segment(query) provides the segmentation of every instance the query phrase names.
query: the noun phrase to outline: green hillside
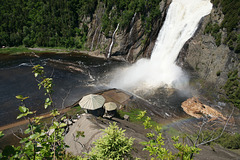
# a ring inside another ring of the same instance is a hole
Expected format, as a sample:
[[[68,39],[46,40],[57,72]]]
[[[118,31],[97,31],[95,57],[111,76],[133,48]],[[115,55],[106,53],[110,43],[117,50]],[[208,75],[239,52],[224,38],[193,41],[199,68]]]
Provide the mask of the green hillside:
[[[92,21],[93,14],[100,3],[102,4],[104,13],[102,20],[102,31],[108,36],[109,31],[113,30],[119,22],[122,29],[128,26],[135,12],[136,13],[140,13],[142,21],[144,22],[146,33],[151,32],[151,25],[155,18],[160,17],[159,4],[161,0],[148,0],[150,1],[138,0],[115,1],[113,0],[56,0],[58,1],[48,0],[0,0],[0,22],[1,20],[0,29],[0,46],[15,46],[24,45],[27,47],[33,46],[50,47],[54,47],[58,46],[65,47],[70,47],[83,48],[84,44],[87,39],[88,28],[86,22],[82,19],[90,18]]]
[[[239,31],[240,21],[240,1],[238,0],[211,0],[215,8],[220,8],[223,14],[224,14],[224,18],[222,22],[219,24],[215,22],[210,22],[207,26],[205,32],[210,33],[214,36],[216,40],[216,44],[219,46],[222,43],[228,45],[229,48],[237,53],[240,53],[240,35]],[[227,32],[227,35],[222,42],[221,38],[223,34],[219,31],[224,28],[225,28]]]

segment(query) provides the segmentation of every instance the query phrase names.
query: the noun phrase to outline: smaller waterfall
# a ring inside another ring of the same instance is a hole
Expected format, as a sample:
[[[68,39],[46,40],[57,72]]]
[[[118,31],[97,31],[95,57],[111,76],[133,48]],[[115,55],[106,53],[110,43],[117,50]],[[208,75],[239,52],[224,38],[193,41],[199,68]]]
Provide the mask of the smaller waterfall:
[[[131,38],[133,27],[133,26],[135,19],[137,13],[135,12],[130,24],[131,27],[129,35],[129,38]]]
[[[132,26],[135,20],[135,19],[137,12],[135,12],[130,24]]]
[[[119,24],[118,24],[112,36],[112,41],[110,45],[109,50],[107,57],[108,58],[110,58],[112,49],[114,43],[115,35],[119,27]]]
[[[96,47],[97,49],[100,41],[101,36],[102,32],[101,34],[102,26],[99,31],[98,37],[97,40]]]
[[[97,29],[95,31],[91,44],[91,50],[90,48],[91,52],[93,50],[93,46],[96,35],[99,28],[98,26]]]

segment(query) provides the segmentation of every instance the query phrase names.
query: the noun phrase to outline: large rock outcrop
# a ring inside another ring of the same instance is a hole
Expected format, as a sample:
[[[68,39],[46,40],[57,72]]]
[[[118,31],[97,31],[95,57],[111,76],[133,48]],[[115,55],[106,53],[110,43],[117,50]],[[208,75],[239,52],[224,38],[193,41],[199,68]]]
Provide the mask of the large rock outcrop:
[[[221,24],[224,16],[220,8],[213,7],[211,14],[203,18],[199,27],[199,28],[195,34],[184,46],[179,55],[178,60],[178,64],[186,68],[191,68],[200,78],[204,79],[206,83],[214,84],[215,88],[218,89],[226,83],[228,71],[232,71],[237,69],[240,73],[239,59],[239,55],[230,50],[228,46],[224,44],[217,45],[216,40],[212,35],[205,33],[205,29],[208,23],[210,22],[214,23]],[[225,38],[227,33],[225,28],[220,30],[221,34],[221,42]]]
[[[125,120],[123,120],[116,118],[111,119],[113,120],[103,118],[99,118],[94,116],[90,114],[82,114],[80,118],[71,126],[70,127],[69,131],[66,135],[64,139],[65,143],[70,146],[66,150],[74,155],[83,155],[83,152],[87,153],[87,152],[91,151],[92,147],[94,146],[93,142],[95,141],[104,135],[104,134],[103,130],[108,127],[110,122],[111,123],[116,122],[119,127],[125,130],[125,134],[127,138],[133,137],[134,139],[134,143],[133,145],[134,149],[131,153],[133,157],[136,157],[144,159],[149,159],[149,155],[147,151],[143,151],[143,145],[139,145],[140,142],[147,141],[147,138],[145,137],[146,131],[143,126],[137,125]],[[84,133],[84,137],[78,136],[80,137],[77,136],[78,132],[80,132]]]
[[[183,102],[181,106],[185,112],[191,116],[195,117],[196,118],[201,118],[205,116],[208,116],[214,119],[220,118],[224,120],[227,120],[227,118],[223,116],[220,112],[205,104],[204,104],[197,99],[199,98],[194,97],[192,98],[190,98]]]

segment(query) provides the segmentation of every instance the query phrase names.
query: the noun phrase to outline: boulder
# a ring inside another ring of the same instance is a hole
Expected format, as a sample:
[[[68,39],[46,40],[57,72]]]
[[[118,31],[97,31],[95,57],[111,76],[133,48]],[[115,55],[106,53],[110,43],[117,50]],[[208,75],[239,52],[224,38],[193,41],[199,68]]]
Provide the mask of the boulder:
[[[227,120],[227,118],[223,116],[220,112],[205,104],[201,103],[198,99],[199,98],[194,97],[192,98],[190,98],[183,102],[181,106],[183,109],[187,114],[196,118],[200,118],[204,116],[208,116],[212,118],[210,119],[215,119],[220,118],[224,120]]]
[[[64,139],[65,143],[70,147],[65,150],[75,155],[81,155],[83,151],[84,152],[88,152],[89,150],[92,146],[92,142],[101,137],[102,132],[103,133],[101,129],[103,129],[107,127],[105,126],[94,122],[94,118],[93,115],[89,114],[82,114],[78,120],[71,126],[70,127],[69,131],[66,135]],[[79,136],[78,138],[77,136],[78,132],[84,132],[84,137]]]

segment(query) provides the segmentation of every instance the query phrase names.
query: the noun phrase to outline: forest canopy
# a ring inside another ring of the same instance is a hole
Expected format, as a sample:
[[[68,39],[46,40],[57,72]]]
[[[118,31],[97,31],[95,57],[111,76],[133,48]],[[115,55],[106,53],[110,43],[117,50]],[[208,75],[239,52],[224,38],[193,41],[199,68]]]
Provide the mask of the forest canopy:
[[[18,46],[23,45],[27,47],[39,46],[44,47],[67,47],[84,48],[84,44],[87,39],[88,27],[86,21],[86,17],[92,19],[96,9],[99,3],[103,4],[104,12],[102,19],[102,30],[106,35],[115,28],[118,23],[120,24],[121,28],[128,26],[135,13],[139,13],[143,22],[144,20],[145,35],[151,31],[151,25],[154,18],[161,17],[159,4],[162,0],[151,0],[147,1],[141,0],[128,0],[124,1],[116,0],[118,1],[110,0],[56,0],[58,1],[48,0],[0,0],[0,22],[1,20],[0,29],[0,46]]]
[[[228,46],[230,50],[232,50],[236,53],[240,53],[240,36],[239,32],[240,18],[240,1],[238,0],[212,0],[210,1],[214,4],[212,5],[217,8],[221,8],[222,13],[224,14],[224,18],[222,22],[219,24],[212,22],[210,22],[207,26],[205,30],[206,33],[211,33],[216,40],[216,44],[219,46],[222,43],[226,45]],[[219,31],[224,28],[225,28],[227,32],[227,36],[224,38],[223,42],[221,42],[222,33]]]
[[[87,27],[85,26],[79,28],[79,22],[82,14],[92,14],[96,7],[96,0],[56,0],[58,1],[49,0],[1,0],[0,10],[1,14],[0,19],[1,23],[0,28],[0,45],[11,46],[15,46],[24,45],[28,47],[31,46],[55,47],[53,46],[74,47],[81,48],[83,47],[83,43],[86,39]]]
[[[120,29],[125,29],[130,25],[131,21],[136,13],[140,16],[144,30],[144,34],[148,37],[152,30],[152,24],[162,17],[160,9],[160,2],[163,0],[123,0],[59,0],[55,1],[51,0],[0,0],[0,46],[18,46],[23,45],[27,47],[39,46],[40,47],[55,47],[78,48],[84,48],[88,33],[88,23],[92,20],[97,7],[101,6],[102,17],[101,18],[101,32],[109,37],[119,23],[120,25]],[[240,17],[240,0],[211,0],[211,1],[215,7],[220,7],[224,15],[224,21],[220,24],[210,22],[206,28],[205,32],[211,34],[215,37],[217,46],[223,43],[229,46],[229,48],[237,53],[240,53],[240,35],[238,34]],[[226,28],[227,34],[223,41],[221,40],[222,34],[220,31],[222,28]]]

